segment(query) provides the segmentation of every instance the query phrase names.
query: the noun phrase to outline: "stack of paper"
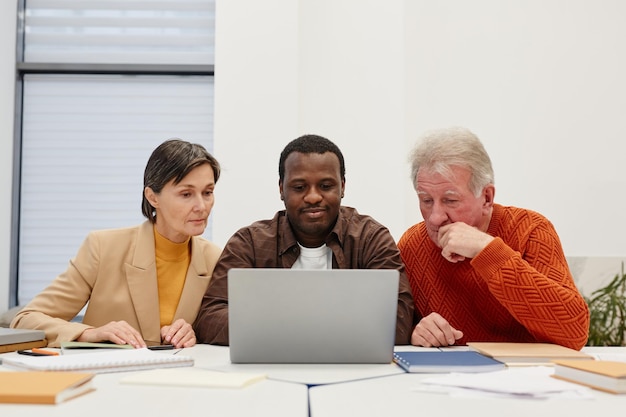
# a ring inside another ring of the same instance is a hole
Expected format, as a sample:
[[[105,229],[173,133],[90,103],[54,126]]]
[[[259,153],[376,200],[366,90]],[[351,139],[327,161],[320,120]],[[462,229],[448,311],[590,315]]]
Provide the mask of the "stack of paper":
[[[555,379],[550,377],[555,369],[551,367],[518,367],[495,372],[474,374],[466,373],[452,373],[440,376],[427,378],[421,381],[422,385],[415,388],[415,390],[441,393],[446,392],[452,395],[461,396],[486,397],[506,397],[536,399],[555,398],[588,399],[593,397],[590,389],[579,385]]]

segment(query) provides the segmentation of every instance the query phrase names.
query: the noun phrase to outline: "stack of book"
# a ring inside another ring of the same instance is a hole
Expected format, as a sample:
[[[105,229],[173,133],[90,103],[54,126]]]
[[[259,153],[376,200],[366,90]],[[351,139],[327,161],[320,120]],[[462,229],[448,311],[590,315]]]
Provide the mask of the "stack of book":
[[[594,360],[594,357],[579,351],[556,344],[544,343],[519,343],[497,342],[469,342],[467,344],[471,349],[493,358],[504,363],[508,366],[552,366],[554,360]]]
[[[626,394],[626,363],[602,360],[588,361],[566,360],[558,360],[554,361],[555,367],[553,376],[556,378],[588,386],[600,390],[617,394]]]
[[[43,347],[47,346],[47,343],[44,331],[38,330],[17,329],[0,327],[0,353]]]
[[[92,380],[95,374],[87,373],[61,372],[0,372],[0,403],[48,404],[57,404],[86,393],[93,391]]]

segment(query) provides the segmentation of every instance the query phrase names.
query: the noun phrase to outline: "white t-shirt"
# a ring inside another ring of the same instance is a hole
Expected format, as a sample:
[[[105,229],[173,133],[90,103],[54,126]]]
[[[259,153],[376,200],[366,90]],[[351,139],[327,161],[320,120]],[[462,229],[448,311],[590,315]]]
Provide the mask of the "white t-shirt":
[[[324,244],[322,246],[315,248],[306,248],[299,244],[300,250],[300,255],[292,267],[292,269],[332,269],[332,250]]]

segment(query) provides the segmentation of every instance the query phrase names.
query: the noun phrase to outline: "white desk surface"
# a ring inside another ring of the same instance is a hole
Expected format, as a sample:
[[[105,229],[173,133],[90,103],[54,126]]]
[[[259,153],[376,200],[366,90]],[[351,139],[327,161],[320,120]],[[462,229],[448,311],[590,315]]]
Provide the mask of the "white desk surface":
[[[201,388],[148,386],[120,384],[119,379],[128,373],[97,374],[94,380],[96,390],[81,396],[56,405],[0,404],[0,415],[10,417],[56,416],[77,417],[145,416],[149,417],[166,416],[192,416],[199,415],[222,416],[243,416],[252,415],[265,416],[304,417],[308,416],[307,389],[304,385],[265,380],[240,389],[213,389]]]
[[[428,393],[414,390],[420,380],[433,374],[403,374],[373,379],[331,385],[310,387],[309,394],[311,417],[357,416],[361,417],[378,416],[392,417],[397,416],[447,416],[514,417],[547,416],[588,417],[613,414],[621,410],[626,410],[626,396],[614,395],[592,390],[593,399],[529,399],[453,397],[446,394]]]
[[[427,416],[478,415],[482,417],[518,417],[560,415],[570,417],[590,417],[600,415],[609,415],[619,410],[626,410],[626,395],[615,395],[596,390],[588,390],[594,399],[548,399],[470,398],[453,397],[446,394],[429,393],[415,390],[421,380],[434,374],[413,374],[403,374],[337,384],[311,387],[309,391],[310,417],[336,417],[350,415],[357,415],[361,417],[423,415]],[[586,347],[582,350],[601,359],[616,360],[613,355],[620,355],[622,361],[626,352],[626,347]],[[421,350],[425,349],[402,345],[395,350]],[[463,347],[451,349],[468,349]]]
[[[589,416],[626,409],[626,395],[613,395],[593,390],[593,400],[526,400],[491,398],[459,398],[446,395],[420,392],[413,389],[426,374],[406,374],[395,365],[278,365],[272,364],[238,365],[230,364],[228,347],[198,345],[178,352],[195,358],[195,367],[226,371],[262,372],[268,374],[268,379],[240,389],[227,389],[149,386],[119,384],[119,379],[128,373],[97,374],[94,380],[96,391],[57,405],[24,405],[0,404],[0,415],[13,417],[32,416],[41,411],[49,417],[68,417],[89,415],[95,417],[109,417],[113,414],[150,416],[195,415],[207,413],[211,415],[228,416],[255,415],[259,416],[324,417],[354,415],[365,416],[448,415],[474,413],[484,416],[519,416],[559,414],[570,417]],[[626,348],[584,348],[593,354],[626,353]],[[397,350],[420,350],[412,347],[397,347]],[[0,371],[9,370],[0,366]],[[7,353],[0,356],[11,355],[16,353]]]
[[[56,405],[0,404],[0,415],[10,417],[31,417],[36,415],[72,417],[102,417],[138,415],[144,417],[209,415],[214,416],[265,416],[304,417],[308,416],[307,385],[291,383],[267,379],[239,389],[229,389],[151,386],[122,384],[118,381],[129,372],[97,374],[94,379],[95,391]],[[221,364],[222,356],[213,354],[214,347],[206,345],[199,345],[189,349],[184,349],[177,354],[186,354],[196,358],[196,364]],[[0,367],[0,371],[8,371],[13,369]],[[13,351],[0,356],[15,355]],[[226,359],[229,352],[226,347]]]
[[[183,351],[184,353],[194,357],[196,367],[229,372],[266,373],[270,379],[312,385],[335,383],[405,373],[402,369],[393,363],[385,364],[344,364],[340,365],[332,364],[231,364],[228,347],[207,345],[199,345]]]

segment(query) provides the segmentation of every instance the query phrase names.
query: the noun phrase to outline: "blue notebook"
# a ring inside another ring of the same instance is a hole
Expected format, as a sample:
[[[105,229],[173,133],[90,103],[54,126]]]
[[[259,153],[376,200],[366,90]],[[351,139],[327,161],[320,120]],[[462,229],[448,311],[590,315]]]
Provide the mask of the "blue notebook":
[[[394,352],[394,361],[407,372],[414,373],[437,373],[460,372],[474,373],[481,372],[487,372],[505,369],[506,365],[499,361],[474,351],[416,351]]]

